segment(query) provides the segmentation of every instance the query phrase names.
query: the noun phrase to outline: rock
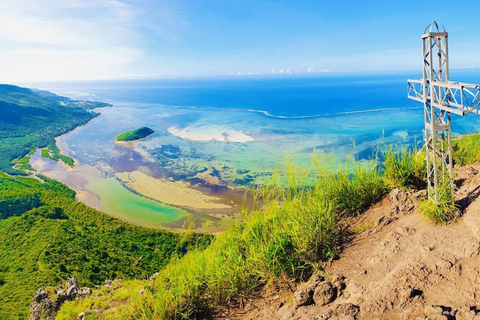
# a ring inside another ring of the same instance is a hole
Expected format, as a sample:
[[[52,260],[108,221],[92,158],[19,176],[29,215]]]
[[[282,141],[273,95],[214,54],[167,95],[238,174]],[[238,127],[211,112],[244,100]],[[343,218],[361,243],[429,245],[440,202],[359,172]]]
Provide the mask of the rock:
[[[145,293],[145,289],[143,288],[139,291],[138,295],[143,295]]]
[[[317,286],[325,279],[318,274],[314,274],[308,281],[304,283],[299,286],[294,294],[294,301],[293,303],[295,308],[299,308],[299,307],[313,304],[313,295]]]
[[[67,278],[66,282],[67,288],[72,287],[78,287],[78,282],[76,278],[74,277],[70,277],[68,278]]]
[[[475,310],[471,310],[469,307],[463,307],[459,309],[458,309],[455,315],[455,318],[458,320],[474,320],[476,315],[476,314]]]
[[[334,315],[332,310],[328,310],[328,311],[324,313],[318,314],[312,319],[316,320],[327,320],[332,319],[332,318]]]
[[[104,283],[105,286],[110,288],[112,284],[112,280],[106,279]]]
[[[443,313],[443,309],[441,307],[437,306],[429,305],[430,306],[425,306],[424,311],[425,315],[436,315],[441,314]]]
[[[30,320],[50,319],[54,319],[57,311],[58,311],[59,306],[56,301],[49,299],[49,296],[47,292],[46,293],[42,287],[35,294],[30,305]]]
[[[311,276],[307,283],[315,289],[315,287],[319,285],[323,280],[324,282],[324,277],[318,274],[315,274]]]
[[[79,288],[77,286],[73,285],[73,286],[68,287],[66,291],[66,295],[68,300],[73,300],[77,298],[79,294]]]
[[[421,190],[420,190],[416,192],[412,195],[413,198],[418,199],[423,199],[427,197],[427,190],[425,189]]]
[[[305,284],[300,285],[298,289],[296,291],[295,290],[293,303],[295,308],[298,308],[304,306],[313,304],[313,300],[314,288],[310,287],[312,286],[307,283],[303,283]]]
[[[336,287],[337,291],[337,296],[339,296],[343,295],[343,291],[344,291],[346,287],[346,283],[345,282],[346,278],[342,275],[334,275],[334,276],[331,282]]]
[[[91,294],[92,292],[91,288],[85,287],[84,287],[79,290],[78,294],[80,298],[83,298]]]
[[[313,296],[313,299],[316,305],[322,306],[330,303],[336,299],[337,295],[337,291],[335,287],[330,282],[326,281],[320,283],[315,289]]]
[[[57,312],[61,305],[66,301],[71,301],[79,298],[83,298],[92,293],[91,289],[86,287],[79,289],[77,279],[73,277],[67,279],[66,284],[67,288],[60,287],[57,291],[55,300],[50,299],[48,293],[42,288],[35,293],[30,306],[30,319],[34,320],[41,319],[54,319]]]
[[[440,314],[438,315],[431,315],[425,318],[425,320],[447,320],[450,318],[446,315]]]
[[[62,303],[68,299],[66,291],[62,289],[59,289],[57,293],[57,302],[61,304]]]
[[[83,320],[87,318],[85,317],[93,313],[91,310],[87,310],[87,311],[82,312],[78,315],[77,319],[79,320]]]
[[[47,292],[42,288],[40,288],[34,295],[33,301],[34,301],[38,303],[45,299],[48,299],[49,296]]]
[[[336,316],[349,316],[355,318],[357,317],[360,311],[360,307],[351,303],[342,303],[344,304],[339,304],[334,307],[333,310],[333,314]]]
[[[159,273],[157,272],[155,273],[151,276],[150,277],[149,279],[151,282],[155,280]]]

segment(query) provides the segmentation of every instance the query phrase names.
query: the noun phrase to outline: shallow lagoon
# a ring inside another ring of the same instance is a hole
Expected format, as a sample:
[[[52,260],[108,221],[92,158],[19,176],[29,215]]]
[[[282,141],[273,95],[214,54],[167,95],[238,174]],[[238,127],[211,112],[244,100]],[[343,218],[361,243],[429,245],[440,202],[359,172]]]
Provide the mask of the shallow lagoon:
[[[78,160],[77,168],[61,175],[67,177],[81,168],[89,167],[80,174],[87,182],[83,188],[89,190],[91,199],[102,199],[96,207],[108,213],[138,224],[156,227],[166,226],[178,219],[176,226],[180,226],[187,216],[192,215],[198,226],[209,220],[215,223],[241,208],[241,192],[246,186],[269,178],[273,170],[284,167],[286,157],[292,159],[298,165],[309,165],[312,153],[333,153],[340,163],[349,154],[363,160],[372,157],[386,144],[411,145],[422,140],[423,118],[422,106],[406,98],[405,78],[400,76],[360,78],[308,79],[265,80],[260,79],[217,81],[190,80],[166,82],[120,82],[89,84],[84,83],[41,87],[57,93],[92,100],[106,100],[115,106],[97,110],[102,114],[87,125],[59,138],[58,143],[63,152]],[[196,191],[204,192],[213,209],[198,210],[194,207],[174,208],[139,196],[126,189],[127,183],[118,178],[123,173],[138,171],[162,181],[188,181]],[[129,145],[114,143],[117,134],[147,125],[156,132],[146,139]],[[475,132],[480,128],[480,117],[454,118],[453,131],[457,133]],[[231,210],[215,210],[213,203],[229,205]],[[58,179],[78,190],[68,178]],[[257,104],[272,102],[263,109]]]

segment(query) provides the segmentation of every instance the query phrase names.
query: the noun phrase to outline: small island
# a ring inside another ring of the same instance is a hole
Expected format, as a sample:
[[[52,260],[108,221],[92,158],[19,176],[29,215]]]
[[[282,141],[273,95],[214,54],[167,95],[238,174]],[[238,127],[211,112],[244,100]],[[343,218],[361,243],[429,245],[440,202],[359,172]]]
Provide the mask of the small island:
[[[116,141],[120,142],[125,141],[133,141],[142,139],[147,137],[153,133],[155,131],[147,127],[142,127],[131,131],[125,132],[121,134],[116,137]]]

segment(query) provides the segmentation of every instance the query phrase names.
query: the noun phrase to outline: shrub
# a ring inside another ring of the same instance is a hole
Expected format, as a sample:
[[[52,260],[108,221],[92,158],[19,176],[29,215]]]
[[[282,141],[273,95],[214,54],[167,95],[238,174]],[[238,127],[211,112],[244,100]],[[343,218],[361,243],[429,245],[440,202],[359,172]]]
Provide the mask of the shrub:
[[[384,172],[386,183],[393,187],[402,187],[406,188],[417,187],[417,188],[425,186],[426,167],[425,160],[425,154],[421,151],[419,152],[416,147],[411,151],[405,148],[400,148],[400,149],[390,146],[383,151],[384,167],[385,167]]]
[[[455,206],[453,196],[451,189],[449,180],[445,179],[444,181],[440,183],[439,190],[439,198],[438,203],[435,203],[429,199],[422,200],[420,204],[420,209],[425,217],[430,220],[436,224],[445,224],[449,221],[454,219],[458,217],[459,213],[458,209]]]

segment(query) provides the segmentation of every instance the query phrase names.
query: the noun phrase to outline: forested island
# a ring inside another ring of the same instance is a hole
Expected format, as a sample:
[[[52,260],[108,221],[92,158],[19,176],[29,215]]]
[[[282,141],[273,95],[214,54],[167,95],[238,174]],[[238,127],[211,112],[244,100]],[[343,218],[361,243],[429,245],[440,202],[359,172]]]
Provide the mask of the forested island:
[[[145,138],[154,133],[154,130],[153,130],[145,126],[140,128],[126,132],[125,132],[121,134],[116,137],[116,141],[122,142],[122,141],[126,142],[127,141],[134,141],[139,140]]]

